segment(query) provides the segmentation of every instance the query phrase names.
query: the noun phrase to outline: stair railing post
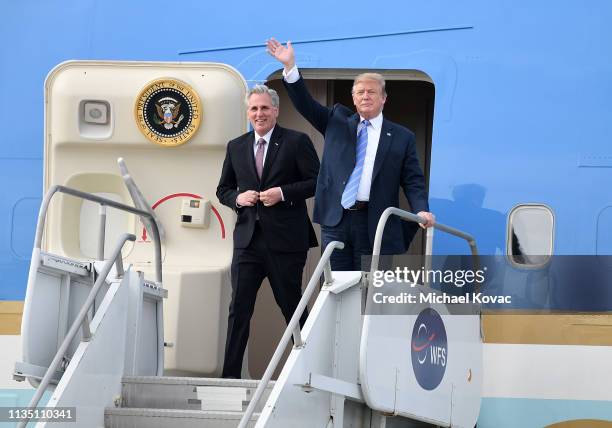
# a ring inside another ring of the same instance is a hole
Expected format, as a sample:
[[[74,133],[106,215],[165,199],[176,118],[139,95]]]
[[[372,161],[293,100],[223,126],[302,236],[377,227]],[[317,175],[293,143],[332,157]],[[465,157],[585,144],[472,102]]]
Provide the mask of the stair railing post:
[[[99,226],[98,243],[98,247],[97,258],[100,262],[104,260],[105,235],[106,223],[106,204],[99,204]]]
[[[293,331],[293,338],[294,346],[293,344],[294,349],[299,349],[303,347],[304,345],[301,334],[300,326],[298,325]]]
[[[90,325],[89,314],[86,314],[85,318],[83,319],[82,326],[82,340],[87,342],[90,341],[92,334],[91,335]]]
[[[117,276],[119,278],[123,277],[125,273],[123,264],[121,255],[120,257],[117,257],[115,264]]]
[[[324,269],[324,286],[330,286],[333,282],[333,280],[331,266],[329,259],[325,264]]]
[[[425,257],[425,265],[424,263],[425,272],[429,272],[431,270],[432,266],[433,243],[434,231],[434,227],[430,227],[426,229],[426,234]],[[430,276],[425,274],[424,281],[424,286],[429,287],[429,280]]]

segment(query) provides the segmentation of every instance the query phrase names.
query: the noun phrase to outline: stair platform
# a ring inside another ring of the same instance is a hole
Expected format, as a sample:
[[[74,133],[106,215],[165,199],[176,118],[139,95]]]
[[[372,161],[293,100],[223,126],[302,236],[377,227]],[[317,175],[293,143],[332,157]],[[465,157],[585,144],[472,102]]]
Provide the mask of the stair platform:
[[[242,416],[243,412],[201,411],[173,409],[129,408],[106,408],[104,418],[106,428],[165,428],[169,427],[178,428],[236,428]],[[260,413],[254,413],[247,427],[254,427]]]
[[[131,376],[122,378],[122,395],[118,403],[121,407],[105,408],[105,427],[112,428],[143,427],[208,427],[217,428],[236,427],[242,416],[259,382],[259,380],[182,377]],[[250,427],[254,425],[275,383],[270,382],[252,417]]]

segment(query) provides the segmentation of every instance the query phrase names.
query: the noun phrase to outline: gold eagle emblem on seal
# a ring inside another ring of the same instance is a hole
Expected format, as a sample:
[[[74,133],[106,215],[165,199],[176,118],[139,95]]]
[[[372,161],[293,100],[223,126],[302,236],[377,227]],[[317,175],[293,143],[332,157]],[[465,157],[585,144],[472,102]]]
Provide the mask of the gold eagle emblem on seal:
[[[200,97],[188,84],[177,79],[169,78],[155,80],[147,84],[138,94],[135,105],[135,116],[138,127],[145,137],[152,142],[167,147],[172,147],[184,144],[195,134],[199,127],[202,114]]]

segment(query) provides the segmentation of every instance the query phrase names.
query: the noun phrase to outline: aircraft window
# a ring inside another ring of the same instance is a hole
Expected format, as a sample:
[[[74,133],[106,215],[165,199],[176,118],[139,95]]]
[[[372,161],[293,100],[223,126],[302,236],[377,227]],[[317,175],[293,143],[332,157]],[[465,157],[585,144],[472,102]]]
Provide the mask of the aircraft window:
[[[543,205],[529,204],[517,206],[511,211],[508,222],[507,253],[511,261],[515,264],[524,267],[539,267],[547,263],[552,254],[553,248],[554,224],[554,217],[551,209]]]

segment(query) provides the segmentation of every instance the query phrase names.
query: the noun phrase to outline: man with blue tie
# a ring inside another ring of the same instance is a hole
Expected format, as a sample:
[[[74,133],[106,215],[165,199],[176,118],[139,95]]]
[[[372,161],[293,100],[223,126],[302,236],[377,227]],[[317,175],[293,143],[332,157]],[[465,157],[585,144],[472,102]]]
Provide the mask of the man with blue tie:
[[[338,103],[331,108],[321,105],[309,93],[295,63],[295,52],[289,41],[285,47],[273,38],[267,41],[267,51],[283,65],[283,82],[295,107],[326,139],[316,190],[313,220],[321,225],[321,235],[323,248],[331,241],[337,240],[345,243],[345,249],[332,253],[331,262],[332,270],[362,270],[362,256],[371,255],[377,223],[386,207],[399,207],[398,188],[402,188],[413,211],[425,220],[421,227],[432,227],[436,218],[429,210],[424,176],[418,162],[414,134],[405,127],[384,119],[382,112],[386,98],[384,77],[376,73],[364,73],[355,78],[352,91],[353,100],[357,113]],[[415,231],[412,226],[393,215],[387,223],[382,241],[381,254],[401,254],[407,250]]]

